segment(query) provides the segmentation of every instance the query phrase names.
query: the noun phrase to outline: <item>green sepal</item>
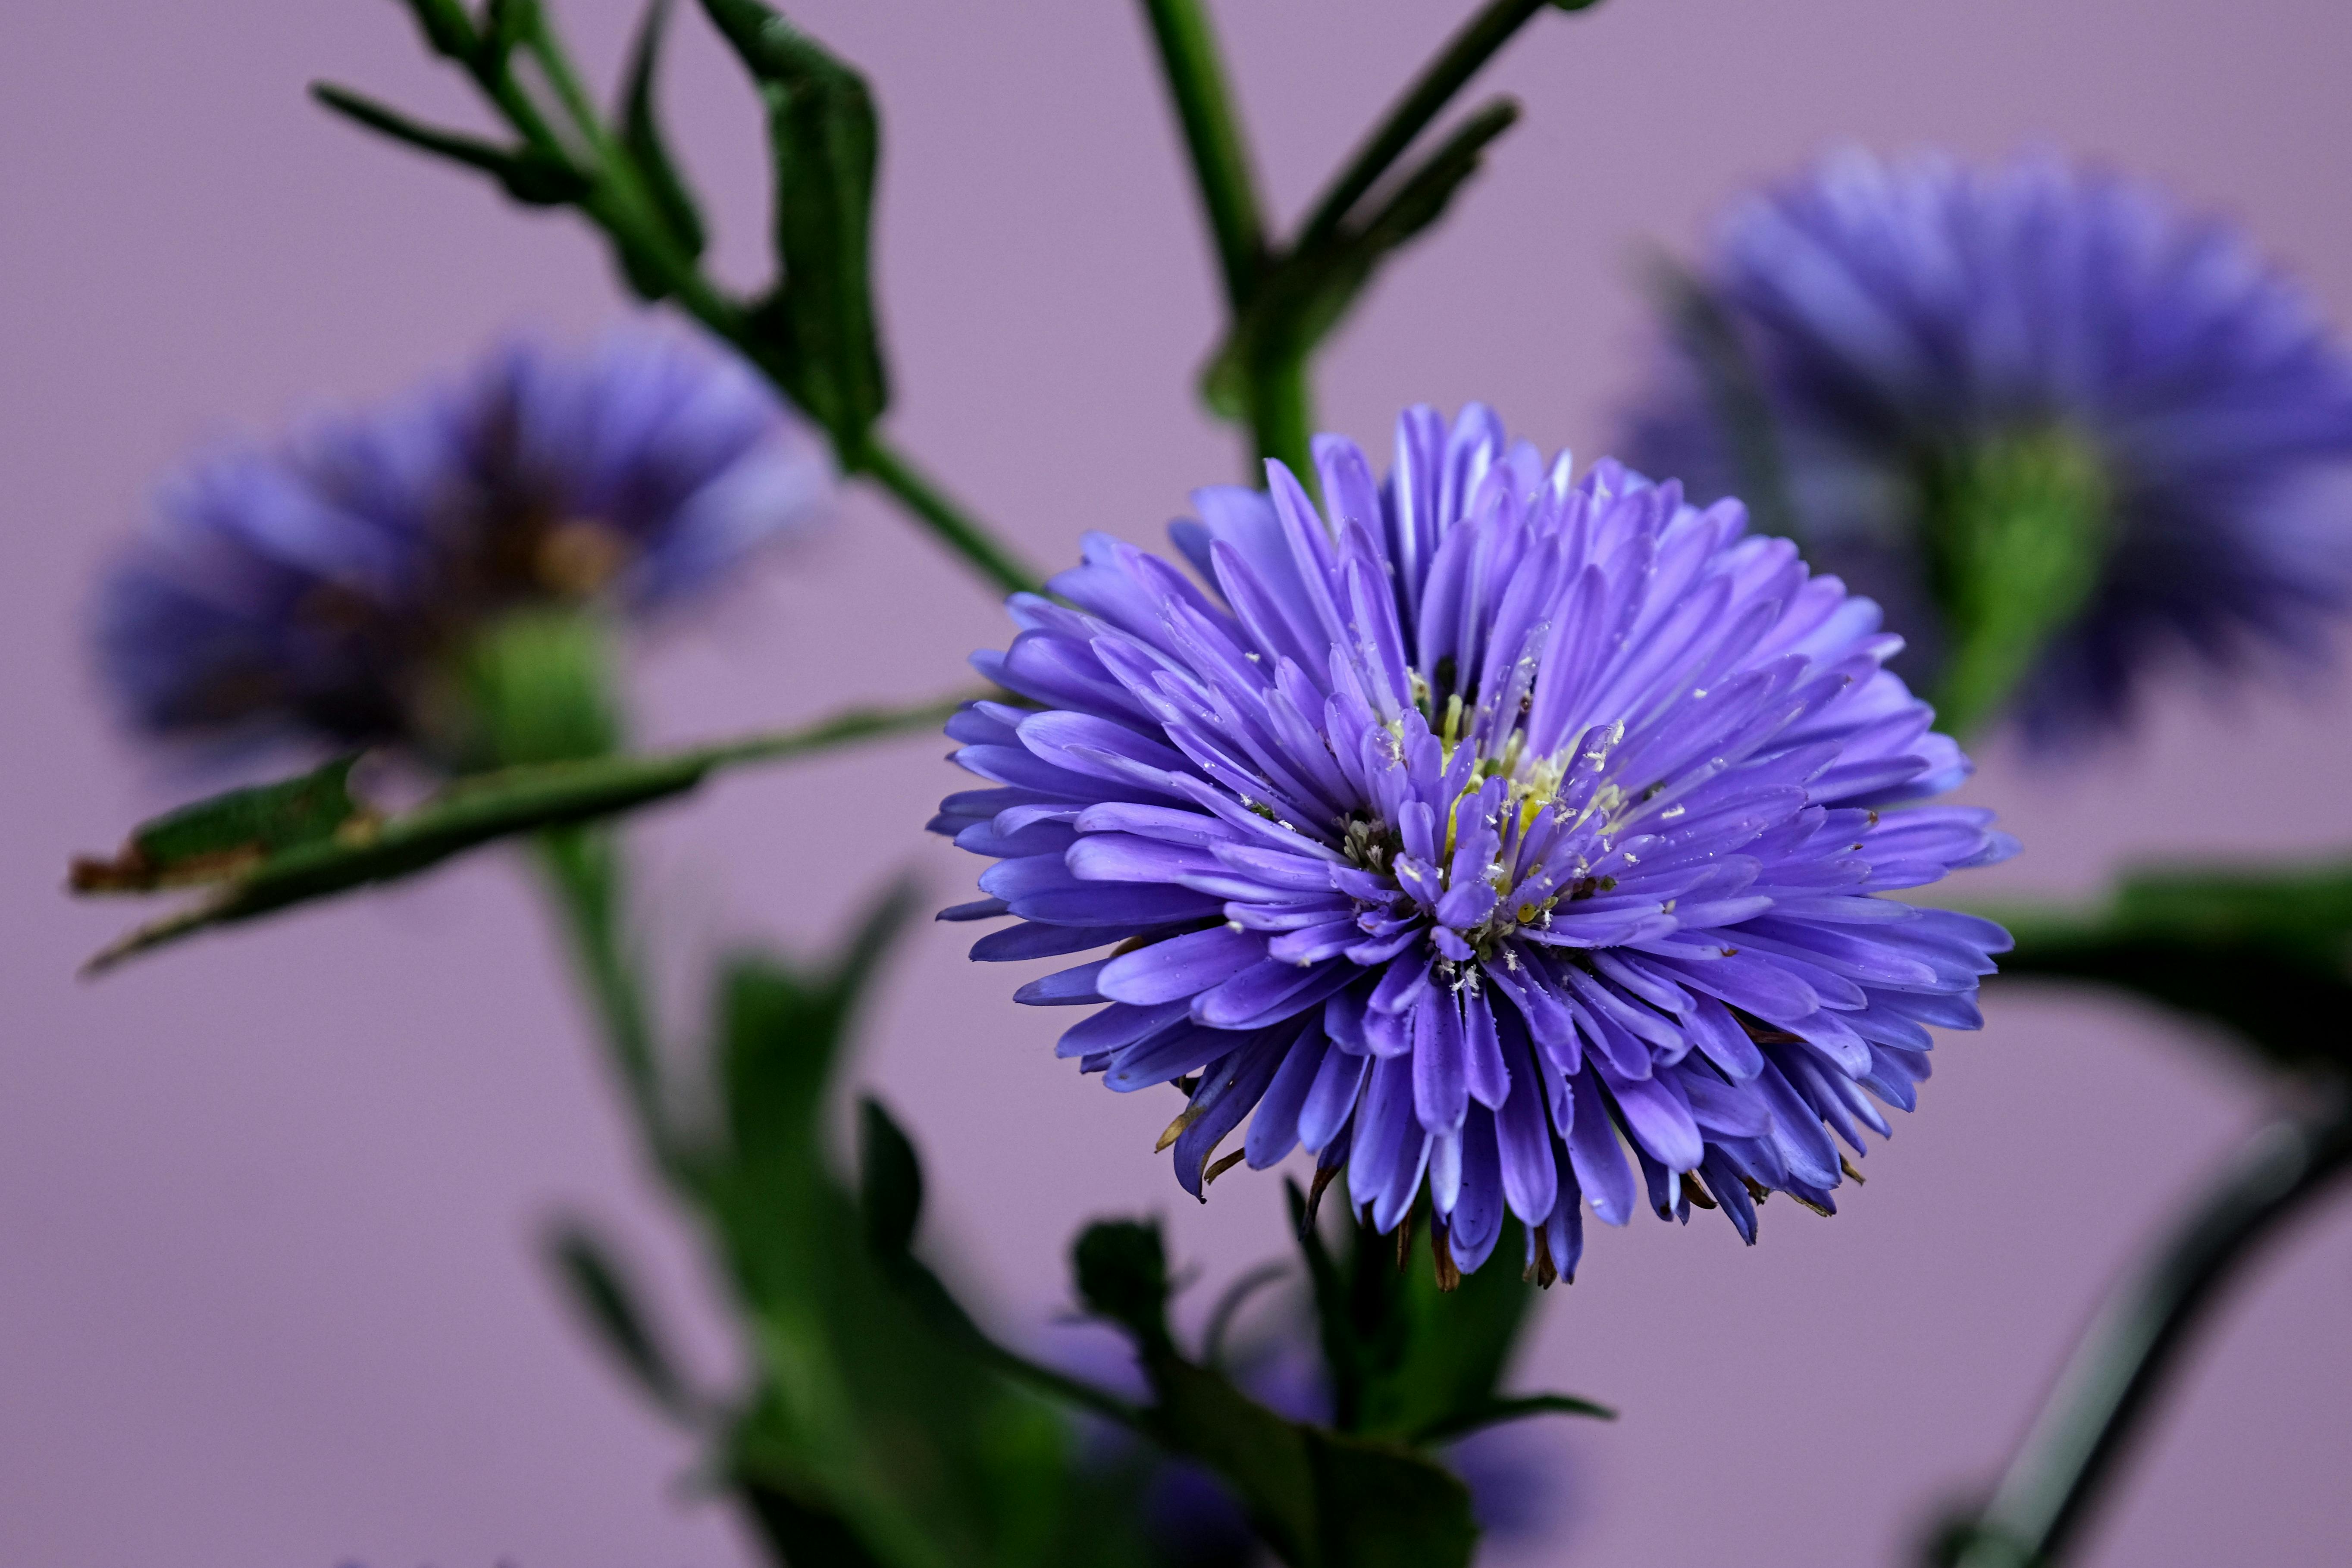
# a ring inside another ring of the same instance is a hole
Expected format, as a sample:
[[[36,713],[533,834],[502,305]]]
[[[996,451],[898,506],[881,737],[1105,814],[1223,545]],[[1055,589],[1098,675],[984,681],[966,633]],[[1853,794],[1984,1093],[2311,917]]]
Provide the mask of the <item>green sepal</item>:
[[[1515,100],[1501,97],[1471,114],[1443,144],[1401,182],[1368,219],[1335,232],[1328,240],[1283,258],[1268,273],[1202,374],[1201,394],[1212,409],[1228,419],[1248,420],[1257,366],[1302,361],[1339,325],[1385,262],[1436,223],[1461,188],[1481,167],[1486,148],[1517,121],[1520,110]]]
[[[1539,1291],[1507,1261],[1525,1246],[1517,1220],[1509,1218],[1488,1263],[1446,1289],[1433,1261],[1412,1258],[1408,1246],[1356,1223],[1343,1256],[1336,1257],[1307,1214],[1307,1198],[1293,1182],[1287,1184],[1292,1220],[1310,1283],[1325,1363],[1332,1382],[1335,1426],[1423,1446],[1538,1408],[1511,1409],[1517,1402],[1498,1393]],[[1607,1415],[1606,1407],[1565,1394],[1528,1396],[1559,1412]],[[1408,1238],[1428,1227],[1425,1205],[1402,1234]]]
[[[483,30],[486,43],[502,58],[517,47],[527,42],[542,24],[539,0],[486,0]]]
[[[659,1409],[689,1426],[698,1426],[702,1405],[679,1370],[640,1300],[632,1274],[608,1245],[581,1220],[559,1220],[545,1238],[545,1252],[550,1265],[584,1320],[638,1386]]]
[[[717,769],[807,753],[844,742],[942,723],[960,703],[944,703],[894,711],[854,710],[801,730],[653,756],[611,756],[511,767],[459,778],[409,811],[384,816],[356,801],[347,810],[327,799],[305,823],[335,819],[331,831],[281,832],[278,842],[258,841],[244,827],[258,797],[287,790],[292,799],[317,786],[326,769],[257,789],[231,791],[171,813],[137,830],[124,851],[110,860],[81,858],[69,875],[77,892],[142,891],[199,881],[213,891],[194,905],[129,933],[89,962],[90,973],[213,927],[239,922],[369,885],[409,877],[467,850],[520,834],[616,816],[689,792]],[[180,876],[159,877],[141,856],[140,837],[170,828]],[[235,853],[207,860],[184,851],[217,834]],[[328,766],[349,768],[350,758]]]
[[[1351,1436],[1290,1420],[1252,1400],[1220,1372],[1183,1357],[1166,1328],[1169,1270],[1157,1222],[1110,1220],[1087,1226],[1072,1248],[1077,1290],[1091,1312],[1127,1330],[1157,1399],[1143,1415],[1143,1428],[1165,1447],[1216,1470],[1242,1499],[1258,1532],[1285,1562],[1304,1568],[1433,1568],[1468,1563],[1476,1536],[1465,1488],[1441,1467],[1395,1440]]]
[[[1165,1311],[1171,1287],[1162,1239],[1157,1224],[1128,1220],[1106,1220],[1088,1225],[1071,1247],[1073,1277],[1080,1300],[1093,1315],[1118,1325],[1140,1343],[1163,1347],[1171,1342]]]
[[[585,174],[554,155],[528,148],[503,148],[474,137],[425,124],[334,83],[313,82],[311,95],[323,105],[365,127],[425,153],[482,171],[494,177],[511,199],[528,205],[557,205],[576,203],[589,193],[592,184]]]
[[[2001,977],[2071,979],[2120,987],[2175,1010],[2220,1024],[2274,1068],[2342,1075],[2352,1071],[2352,1047],[2345,1038],[2345,1019],[2352,1015],[2352,865],[2284,871],[2168,869],[2127,875],[2105,908],[2077,912],[2023,910],[1984,910],[2009,928],[2015,945],[2000,961]]]
[[[1945,647],[1931,697],[1940,728],[1965,742],[2000,713],[2054,636],[2076,618],[2095,595],[2111,542],[2111,486],[2099,458],[2085,441],[2053,426],[1999,435],[1921,458],[1917,470],[1929,580],[1941,614]]]
[[[774,185],[775,248],[782,275],[774,289],[753,309],[748,325],[760,354],[797,405],[828,429],[846,466],[854,466],[870,426],[887,405],[887,387],[869,277],[872,199],[878,156],[878,120],[863,77],[758,0],[702,0],[703,7],[755,80],[767,111]]]
[[[654,88],[672,0],[649,0],[633,46],[618,114],[621,145],[634,165],[646,196],[656,210],[681,258],[689,263],[699,258],[707,246],[707,230],[691,190],[680,174],[660,127]],[[633,288],[642,298],[656,301],[669,293],[668,282],[658,269],[642,263],[627,246],[617,249]]]

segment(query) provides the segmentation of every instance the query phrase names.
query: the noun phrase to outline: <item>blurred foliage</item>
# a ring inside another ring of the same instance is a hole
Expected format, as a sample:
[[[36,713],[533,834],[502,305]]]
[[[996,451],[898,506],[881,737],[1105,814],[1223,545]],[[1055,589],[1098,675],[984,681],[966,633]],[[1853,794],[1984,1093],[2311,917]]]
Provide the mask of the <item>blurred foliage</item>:
[[[2345,1020],[2352,1016],[2352,866],[2340,864],[2284,870],[2187,868],[2146,870],[2126,877],[2105,907],[2073,912],[2021,908],[1990,911],[2011,930],[2017,944],[2000,964],[2004,979],[2042,977],[2086,982],[2122,988],[2176,1011],[2215,1023],[2273,1068],[2338,1077],[2352,1069],[2352,1050]]]
[[[719,769],[801,755],[855,741],[937,727],[961,704],[958,699],[897,710],[852,709],[805,728],[648,756],[615,755],[528,763],[459,776],[409,810],[387,814],[369,806],[349,790],[352,755],[281,783],[219,794],[140,825],[116,857],[77,858],[68,876],[72,890],[86,894],[134,893],[194,887],[207,889],[195,904],[129,933],[89,961],[92,973],[215,926],[242,921],[375,883],[404,879],[478,846],[520,835],[612,816],[690,792]]]

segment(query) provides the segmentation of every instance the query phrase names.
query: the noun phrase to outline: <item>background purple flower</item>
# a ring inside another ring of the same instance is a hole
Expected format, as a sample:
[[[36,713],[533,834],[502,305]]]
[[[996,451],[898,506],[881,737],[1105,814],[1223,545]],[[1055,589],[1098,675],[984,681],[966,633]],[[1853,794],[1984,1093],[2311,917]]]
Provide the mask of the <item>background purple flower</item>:
[[[97,610],[101,668],[131,720],[150,731],[178,734],[296,730],[347,743],[407,736],[431,662],[489,616],[520,605],[602,602],[635,615],[656,612],[709,585],[770,537],[807,520],[829,496],[832,478],[821,447],[750,371],[663,334],[618,331],[582,356],[520,341],[498,350],[456,383],[428,388],[372,413],[319,420],[276,445],[228,448],[193,463],[163,485],[149,524],[105,580]]]
[[[2039,156],[1977,171],[1935,156],[1895,163],[1851,152],[1731,209],[1696,274],[1729,342],[1678,327],[1658,378],[1633,414],[1626,454],[1646,470],[1683,476],[1696,497],[1771,494],[1813,562],[1883,601],[1915,643],[1904,670],[1916,681],[1937,671],[1942,653],[1926,500],[1939,469],[1991,442],[2057,436],[2087,456],[2105,498],[2103,561],[2085,603],[2050,641],[2011,705],[2037,743],[2120,721],[2150,666],[2177,650],[2224,669],[2260,653],[2316,656],[2352,591],[2352,364],[2300,289],[2267,265],[2234,227],[2181,217],[2151,188]],[[1728,372],[1703,364],[1727,349],[1742,363]]]
[[[1047,598],[1014,597],[1018,637],[977,668],[1045,710],[979,702],[950,722],[960,763],[996,786],[949,797],[931,826],[999,862],[951,919],[1016,918],[972,949],[984,961],[1115,951],[1020,988],[1023,1003],[1094,1007],[1058,1047],[1121,1091],[1181,1080],[1190,1101],[1163,1138],[1190,1192],[1238,1158],[1264,1169],[1303,1144],[1386,1232],[1429,1190],[1441,1256],[1475,1269],[1517,1213],[1540,1278],[1572,1272],[1581,1249],[1580,1204],[1622,1225],[1642,1184],[1661,1215],[1718,1205],[1751,1241],[1757,1197],[1779,1189],[1828,1210],[1843,1163],[1826,1128],[1853,1147],[1927,1075],[1928,1025],[1976,1027],[1976,984],[2006,937],[1989,922],[1877,897],[2010,852],[1983,811],[1909,805],[1958,783],[1969,764],[1882,661],[1900,645],[1834,578],[1811,578],[1787,541],[1746,536],[1736,502],[1704,510],[1609,462],[1577,481],[1474,405],[1449,431],[1429,408],[1403,415],[1386,485],[1349,441],[1316,443],[1328,522],[1278,464],[1268,493],[1209,489],[1172,536],[1213,595],[1161,559],[1097,533]],[[1216,1154],[1247,1116],[1242,1149]]]

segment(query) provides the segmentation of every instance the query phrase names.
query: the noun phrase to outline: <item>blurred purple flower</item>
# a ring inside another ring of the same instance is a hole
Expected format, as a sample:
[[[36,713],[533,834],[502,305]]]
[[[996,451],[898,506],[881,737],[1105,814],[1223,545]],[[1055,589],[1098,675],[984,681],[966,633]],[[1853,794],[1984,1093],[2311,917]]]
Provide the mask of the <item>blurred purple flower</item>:
[[[1680,475],[1696,498],[1738,493],[1803,539],[1810,560],[1879,599],[1914,642],[1903,669],[1916,680],[1936,672],[1944,656],[1927,512],[1939,468],[2000,441],[2058,437],[2087,457],[2105,499],[2101,563],[2083,605],[2053,637],[2011,700],[2029,739],[2044,747],[2122,722],[2140,681],[2162,657],[2182,649],[2221,669],[2268,653],[2315,658],[2352,595],[2352,363],[2306,298],[2230,226],[2183,218],[2151,188],[2039,156],[1977,171],[1935,156],[1892,163],[1853,152],[1731,208],[1696,278],[1728,342],[1683,328],[1631,423],[1626,457],[1648,471]],[[1740,363],[1731,381],[1709,359],[1727,348]]]
[[[320,420],[275,446],[226,449],[193,463],[164,484],[146,531],[121,557],[100,589],[96,626],[101,668],[127,714],[142,729],[166,735],[300,731],[346,744],[407,738],[432,662],[493,614],[526,605],[600,602],[636,616],[658,611],[710,586],[764,541],[808,519],[829,497],[833,479],[822,447],[749,370],[657,333],[616,331],[587,355],[565,355],[527,341],[500,348],[455,384],[431,386],[373,413]]]
[[[1058,1047],[1121,1091],[1183,1080],[1191,1103],[1170,1131],[1179,1181],[1192,1193],[1235,1158],[1264,1169],[1304,1143],[1390,1231],[1426,1185],[1454,1265],[1476,1268],[1515,1212],[1540,1277],[1572,1272],[1581,1249],[1580,1200],[1621,1225],[1637,1203],[1621,1132],[1661,1215],[1717,1203],[1752,1240],[1755,1194],[1780,1188],[1828,1209],[1842,1167],[1824,1122],[1860,1151],[1858,1124],[1887,1131],[1869,1096],[1908,1109],[1927,1069],[1928,1025],[1977,1027],[1974,991],[2006,936],[1987,921],[1877,898],[2012,850],[1978,809],[1903,805],[1949,788],[1969,764],[1881,661],[1899,644],[1834,578],[1811,578],[1787,541],[1746,537],[1736,502],[1703,510],[1608,462],[1576,481],[1475,405],[1448,432],[1432,409],[1407,412],[1385,488],[1351,442],[1317,442],[1328,525],[1285,468],[1268,465],[1273,493],[1207,489],[1172,535],[1215,597],[1160,558],[1098,533],[1051,587],[1066,604],[1017,595],[1011,649],[975,656],[981,671],[1046,710],[975,703],[950,724],[961,764],[998,786],[950,796],[931,827],[1001,862],[947,919],[1017,918],[972,949],[984,961],[1118,950],[1020,988],[1024,1004],[1097,1006]],[[1243,1148],[1212,1169],[1217,1145],[1255,1110]]]

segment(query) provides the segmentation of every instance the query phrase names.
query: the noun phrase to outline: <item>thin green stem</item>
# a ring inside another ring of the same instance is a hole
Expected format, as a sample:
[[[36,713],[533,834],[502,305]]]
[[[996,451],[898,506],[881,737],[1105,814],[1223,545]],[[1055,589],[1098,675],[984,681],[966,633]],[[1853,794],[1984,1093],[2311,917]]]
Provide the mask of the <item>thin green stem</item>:
[[[1228,302],[1236,313],[1254,297],[1265,260],[1264,227],[1246,143],[1233,105],[1213,28],[1201,0],[1144,0],[1162,69],[1179,115],[1201,197],[1215,237]]]
[[[655,1163],[666,1167],[673,1152],[659,1083],[658,1055],[637,956],[626,930],[624,873],[616,831],[608,826],[585,824],[542,830],[535,843],[586,997],[598,1020],[612,1065]]]
[[[817,722],[791,730],[761,733],[709,745],[683,754],[707,773],[714,768],[809,754],[845,743],[939,727],[969,702],[1003,695],[994,688],[984,689],[897,708],[856,708],[845,710]]]
[[[2072,1552],[2198,1326],[2257,1245],[2352,1167],[2352,1115],[2341,1107],[2323,1121],[2289,1120],[2266,1127],[2249,1142],[2133,1278],[2110,1298],[2082,1340],[1957,1560],[1959,1568],[2051,1568]]]
[[[987,577],[1009,592],[1042,592],[1042,577],[945,493],[879,434],[870,436],[854,460],[853,470],[870,479],[899,500],[906,509]]]
[[[1295,249],[1303,252],[1330,240],[1354,207],[1452,99],[1518,30],[1553,0],[1489,0],[1455,35],[1410,87],[1354,154],[1311,211]]]

